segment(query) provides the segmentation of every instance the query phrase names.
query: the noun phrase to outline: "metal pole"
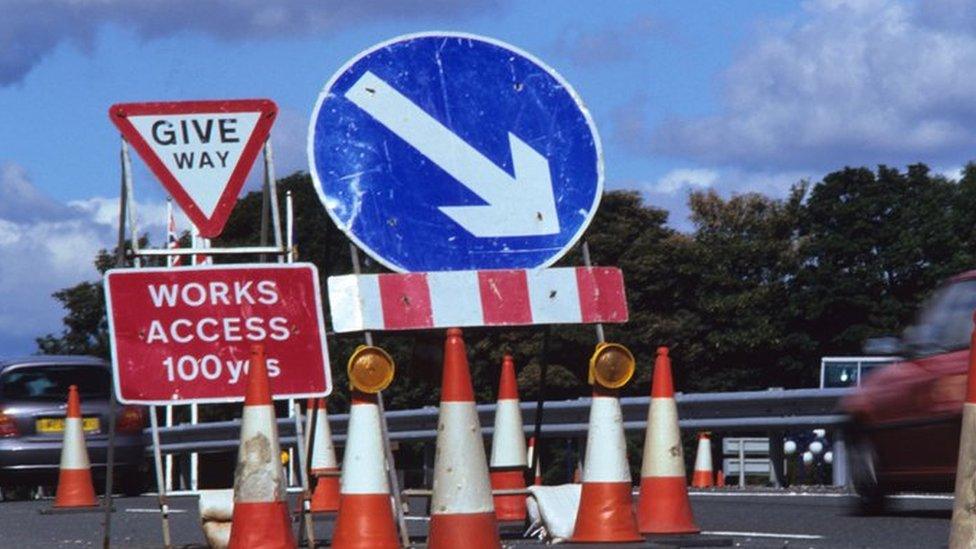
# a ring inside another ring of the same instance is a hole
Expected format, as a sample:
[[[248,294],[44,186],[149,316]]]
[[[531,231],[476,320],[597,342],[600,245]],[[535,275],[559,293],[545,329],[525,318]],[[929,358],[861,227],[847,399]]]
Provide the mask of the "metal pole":
[[[132,165],[127,142],[123,138],[122,145],[123,183],[126,189],[127,214],[129,226],[131,230],[131,245],[134,251],[139,250],[139,242],[138,229],[136,221],[135,202],[132,178]],[[138,258],[135,262],[138,263]]]
[[[550,334],[550,327],[547,325],[543,327],[543,339],[542,350],[540,358],[540,366],[536,408],[533,439],[535,443],[534,449],[532,452],[532,461],[529,465],[529,475],[533,476],[540,461],[541,447],[541,430],[543,418],[547,374],[549,358]]]
[[[103,549],[109,549],[111,544],[112,495],[113,491],[115,432],[115,415],[116,399],[113,384],[110,388],[109,403],[109,427],[104,498]],[[128,188],[127,184],[126,143],[123,138],[121,145],[120,156],[121,172],[120,191],[119,224],[115,267],[120,268],[125,266],[125,241],[127,212]]]
[[[833,457],[832,464],[832,482],[834,486],[846,487],[849,482],[846,441],[845,434],[843,430],[838,429],[834,434],[832,448]]]
[[[286,193],[286,235],[286,262],[291,264],[295,260],[294,237],[294,225],[293,204],[292,191],[288,190]]]
[[[302,513],[299,528],[299,544],[301,543],[302,531],[307,538],[309,548],[315,547],[314,524],[312,523],[310,513],[308,463],[306,451],[304,444],[304,437],[301,418],[301,410],[300,403],[292,401],[291,409],[294,420],[296,432],[296,443],[299,462],[300,475],[300,479],[302,490]]]
[[[260,245],[263,247],[267,246],[268,240],[269,218],[270,196],[270,181],[271,177],[269,167],[268,151],[265,147],[263,150],[264,162],[264,180],[262,186],[262,201],[261,214],[260,237]],[[265,254],[261,254],[260,258],[260,262],[266,262],[267,258]]]
[[[739,461],[739,480],[738,484],[740,489],[744,489],[745,485],[745,468],[746,464],[745,459],[745,438],[740,436],[739,441],[738,459]]]
[[[273,225],[273,233],[275,246],[280,249],[282,246],[282,233],[279,204],[277,193],[277,185],[274,172],[274,163],[272,146],[270,140],[265,142],[264,148],[266,171],[270,194],[269,194],[271,206],[271,221]],[[282,263],[284,258],[279,255],[277,261]]]
[[[171,541],[168,518],[169,509],[167,501],[163,475],[158,426],[158,421],[156,415],[156,405],[150,405],[150,416],[152,440],[156,474],[158,497],[158,502],[162,520],[163,540],[165,549],[171,549]]]
[[[403,510],[399,485],[392,454],[392,450],[389,439],[389,434],[382,392],[377,392],[377,399],[378,409],[381,419],[380,424],[389,481],[393,495],[394,511],[397,519],[401,537],[401,542],[404,547],[408,547],[410,543]],[[361,274],[361,268],[358,248],[351,242],[349,242],[353,271],[356,275]],[[367,345],[372,346],[373,342],[371,331],[364,331],[364,340]]]

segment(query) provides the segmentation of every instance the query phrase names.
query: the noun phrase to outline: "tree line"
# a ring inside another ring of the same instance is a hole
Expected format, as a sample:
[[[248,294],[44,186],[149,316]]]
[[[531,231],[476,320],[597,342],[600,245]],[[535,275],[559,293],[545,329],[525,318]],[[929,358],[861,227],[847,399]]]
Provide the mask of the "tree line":
[[[670,346],[678,391],[691,392],[816,386],[821,355],[857,355],[865,338],[898,333],[911,323],[916,307],[947,277],[976,266],[976,164],[967,165],[958,179],[949,179],[918,163],[901,170],[889,166],[845,168],[826,175],[821,181],[797,183],[783,199],[752,193],[723,198],[712,190],[689,193],[691,230],[681,232],[667,225],[669,212],[644,202],[637,191],[609,191],[584,238],[589,244],[594,264],[620,267],[624,271],[631,321],[606,327],[608,340],[628,345],[638,360],[637,376],[624,393],[647,394],[656,347]],[[477,400],[493,402],[503,353],[515,356],[523,398],[535,398],[543,347],[547,349],[547,399],[570,398],[587,394],[586,367],[595,342],[592,326],[465,329]],[[385,394],[389,408],[409,408],[438,404],[443,335],[441,331],[376,334],[378,342],[397,360],[397,378]],[[307,173],[297,173],[279,181],[279,193],[293,192],[299,260],[316,263],[323,278],[351,272],[350,244],[323,209]],[[101,281],[86,281],[53,294],[66,310],[63,331],[37,338],[39,353],[109,355]],[[262,196],[255,191],[241,198],[216,246],[255,244],[259,238]],[[336,393],[329,405],[346,410],[347,381],[344,364],[361,335],[332,335],[330,345]],[[113,251],[103,250],[95,260],[101,273],[114,263]],[[583,263],[578,245],[558,263],[559,267]],[[363,255],[366,272],[383,272],[383,268]]]

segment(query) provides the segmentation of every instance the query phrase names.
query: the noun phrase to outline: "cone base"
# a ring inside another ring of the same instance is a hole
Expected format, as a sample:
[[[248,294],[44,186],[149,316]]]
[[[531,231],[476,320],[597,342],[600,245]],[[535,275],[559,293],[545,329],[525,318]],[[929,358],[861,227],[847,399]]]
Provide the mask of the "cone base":
[[[336,549],[397,549],[399,545],[389,494],[342,494],[340,500],[340,506],[331,546]]]
[[[428,542],[428,549],[454,549],[462,547],[466,549],[497,549],[501,546],[501,542],[496,518],[493,512],[486,513],[452,514],[432,514],[430,520]]]
[[[98,505],[94,490],[90,469],[60,469],[59,478],[54,505],[55,508],[94,507]]]
[[[692,479],[692,487],[699,488],[707,488],[713,486],[713,480],[712,471],[694,471]]]
[[[692,534],[701,532],[694,521],[684,477],[646,477],[641,479],[641,483],[637,511],[637,515],[639,531],[644,534]]]
[[[645,541],[638,531],[633,508],[632,488],[630,482],[584,482],[581,491],[579,508],[571,542],[634,542]]]
[[[235,502],[233,510],[230,537],[228,549],[243,549],[259,547],[269,549],[283,549],[296,547],[296,543],[292,529],[292,522],[288,512],[287,504],[283,501],[271,502]]]
[[[493,497],[496,518],[500,521],[523,521],[527,518],[526,496],[522,495],[499,495]],[[524,468],[514,469],[493,471],[490,474],[492,490],[513,489],[525,489]]]
[[[332,512],[338,511],[340,506],[340,480],[338,476],[319,476],[316,482],[316,486],[311,498],[310,507],[311,512],[317,513]]]

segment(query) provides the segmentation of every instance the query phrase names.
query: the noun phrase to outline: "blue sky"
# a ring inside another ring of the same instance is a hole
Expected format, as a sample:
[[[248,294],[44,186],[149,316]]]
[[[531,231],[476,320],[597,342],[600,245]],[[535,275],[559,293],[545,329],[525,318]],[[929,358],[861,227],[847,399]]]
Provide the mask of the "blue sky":
[[[969,76],[976,60],[976,8],[964,0],[648,1],[360,0],[355,2],[188,0],[0,0],[0,179],[0,357],[33,351],[33,337],[60,329],[61,311],[49,296],[56,289],[96,276],[90,261],[96,249],[112,245],[118,192],[118,135],[105,114],[109,104],[126,101],[267,97],[277,102],[282,112],[272,132],[280,175],[307,168],[304,146],[308,118],[320,88],[345,61],[374,44],[405,33],[435,30],[468,31],[506,41],[540,57],[573,84],[592,113],[603,142],[608,188],[639,189],[648,203],[669,209],[673,227],[688,229],[686,201],[690,189],[713,188],[724,195],[754,191],[780,196],[798,179],[815,179],[845,165],[905,164],[921,160],[950,175],[971,158],[976,142],[976,81]],[[145,225],[160,240],[164,194],[146,169],[137,169],[136,191]]]

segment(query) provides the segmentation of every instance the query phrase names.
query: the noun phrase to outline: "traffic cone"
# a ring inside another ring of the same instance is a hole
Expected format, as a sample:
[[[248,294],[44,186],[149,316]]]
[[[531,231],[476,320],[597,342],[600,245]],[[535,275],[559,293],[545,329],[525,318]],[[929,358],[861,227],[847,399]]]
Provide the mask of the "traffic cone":
[[[533,474],[533,485],[540,486],[543,484],[542,480],[540,464],[541,464],[541,455],[540,458],[540,462],[534,462],[535,449],[535,444],[536,442],[535,437],[530,437],[528,442],[527,461],[530,467],[534,463],[535,463]]]
[[[713,487],[713,478],[712,457],[710,435],[708,432],[700,432],[699,435],[695,466],[692,478],[692,486],[698,488]]]
[[[339,470],[326,408],[326,402],[325,398],[319,398],[315,407],[315,431],[313,441],[313,451],[311,461],[312,473],[316,478],[316,485],[311,500],[311,512],[338,512],[340,499]]]
[[[642,474],[637,513],[640,532],[647,534],[665,534],[698,533],[699,529],[694,522],[686,484],[685,466],[674,394],[670,359],[667,347],[659,347],[656,354],[642,463]]]
[[[445,346],[442,387],[436,448],[428,543],[429,549],[455,549],[461,547],[468,549],[500,548],[501,544],[491,494],[491,487],[465,347],[460,329],[452,328],[447,331]]]
[[[526,447],[513,359],[510,355],[505,355],[503,359],[495,416],[490,462],[490,473],[492,490],[525,489]],[[499,521],[525,521],[527,512],[525,495],[495,495],[493,499],[496,517]]]
[[[399,547],[396,525],[393,514],[388,477],[386,471],[377,395],[353,389],[348,424],[348,434],[343,461],[340,503],[331,547],[338,549],[379,549]]]
[[[234,481],[234,502],[229,549],[262,548],[295,548],[296,544],[285,498],[285,488],[286,484],[280,459],[280,449],[263,345],[257,344],[252,346],[247,376],[247,385],[241,424],[240,446]]]
[[[716,487],[726,487],[725,480],[725,475],[723,470],[720,468],[716,474]]]
[[[631,478],[627,460],[621,408],[617,390],[604,388],[595,383],[591,406],[581,494],[572,542],[619,542],[644,541],[637,529],[633,506]]]
[[[95,495],[87,449],[85,443],[80,401],[76,385],[71,385],[68,392],[67,411],[65,419],[63,444],[61,454],[59,477],[55,501],[53,507],[58,508],[92,507],[98,505]]]
[[[976,546],[976,490],[972,489],[976,481],[976,331],[972,331],[968,370],[967,390],[962,415],[962,423],[955,484],[955,493],[949,541],[949,549],[970,548]]]

